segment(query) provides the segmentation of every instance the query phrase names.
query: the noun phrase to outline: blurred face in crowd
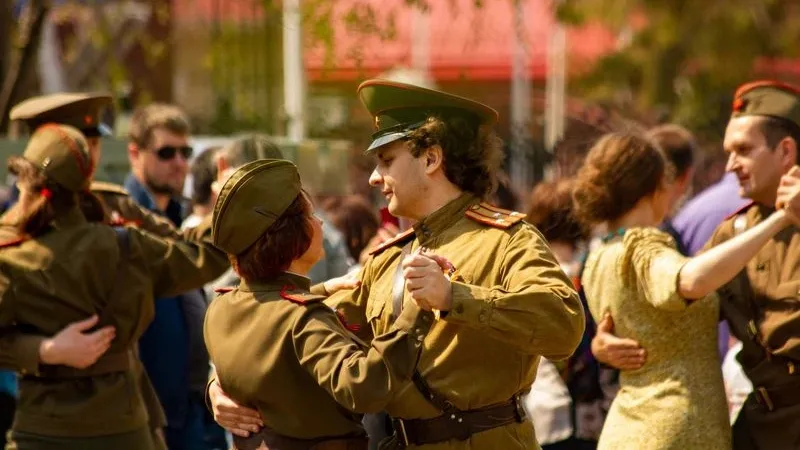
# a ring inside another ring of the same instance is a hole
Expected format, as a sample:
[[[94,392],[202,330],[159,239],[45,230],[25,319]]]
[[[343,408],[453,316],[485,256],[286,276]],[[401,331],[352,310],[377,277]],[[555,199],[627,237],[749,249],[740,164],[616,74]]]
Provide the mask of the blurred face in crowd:
[[[181,194],[188,171],[188,160],[192,154],[188,142],[188,136],[174,133],[164,128],[155,128],[153,132],[149,145],[145,148],[134,147],[130,152],[131,162],[134,173],[140,181],[144,183],[151,192],[158,195],[177,196]]]
[[[425,216],[426,212],[422,211],[423,199],[428,189],[428,184],[426,176],[426,162],[425,153],[416,158],[411,154],[406,141],[400,140],[386,145],[376,150],[377,164],[369,179],[370,186],[379,188],[386,199],[389,212],[395,216],[413,219],[419,219]]]
[[[100,154],[101,146],[99,137],[87,137],[86,140],[88,144],[88,150],[92,163],[92,167],[96,170],[99,164],[100,158]]]
[[[727,127],[724,140],[724,149],[728,155],[726,170],[735,173],[740,185],[740,195],[753,200],[764,205],[774,205],[777,190],[781,177],[791,166],[794,162],[794,156],[787,149],[785,143],[786,139],[777,145],[776,149],[770,149],[760,126],[761,117],[756,116],[744,116],[731,119]]]

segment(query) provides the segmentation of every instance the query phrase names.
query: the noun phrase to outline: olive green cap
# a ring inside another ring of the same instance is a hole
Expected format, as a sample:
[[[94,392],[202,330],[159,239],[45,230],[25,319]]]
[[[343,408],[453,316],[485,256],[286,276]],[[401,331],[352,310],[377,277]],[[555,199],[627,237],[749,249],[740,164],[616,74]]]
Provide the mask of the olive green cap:
[[[86,140],[79,130],[71,126],[56,124],[46,124],[37,128],[31,137],[22,156],[43,170],[46,177],[71,191],[76,192],[88,189],[91,181],[92,164]]]
[[[286,210],[301,192],[301,184],[297,167],[288,160],[263,159],[248,163],[236,170],[223,186],[214,206],[212,222],[212,244],[229,254],[239,255],[256,242],[267,230]]]
[[[422,126],[431,115],[442,113],[466,114],[473,115],[481,124],[494,125],[498,119],[498,112],[486,105],[466,98],[440,91],[403,83],[385,80],[375,79],[365,81],[359,86],[357,91],[361,101],[373,118],[376,131],[372,136],[373,141],[364,153],[368,153],[384,145],[394,142],[407,136],[414,130]]]
[[[775,117],[791,121],[800,127],[800,90],[792,85],[776,81],[763,80],[745,84],[738,88],[734,96],[732,117],[748,116],[753,115]]]
[[[105,134],[103,130],[104,126],[99,119],[103,109],[111,105],[112,99],[111,95],[100,93],[57,93],[30,98],[18,104],[11,109],[8,117],[12,120],[19,120],[25,122],[31,131],[46,123],[58,123],[72,126],[78,129],[87,137],[97,137]]]

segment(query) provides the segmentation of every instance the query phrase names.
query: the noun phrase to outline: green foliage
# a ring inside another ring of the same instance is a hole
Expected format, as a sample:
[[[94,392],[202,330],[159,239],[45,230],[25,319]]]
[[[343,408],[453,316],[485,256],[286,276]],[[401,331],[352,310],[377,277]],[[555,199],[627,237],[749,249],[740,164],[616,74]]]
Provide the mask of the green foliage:
[[[557,8],[557,18],[566,24],[575,26],[599,21],[619,37],[620,45],[617,51],[602,58],[594,68],[575,84],[580,94],[595,100],[609,101],[637,115],[683,123],[699,133],[719,137],[729,116],[731,97],[737,86],[755,78],[771,78],[788,79],[788,74],[766,72],[763,62],[777,59],[798,58],[797,44],[800,40],[800,3],[795,0],[705,0],[701,2],[686,0],[564,0]]]

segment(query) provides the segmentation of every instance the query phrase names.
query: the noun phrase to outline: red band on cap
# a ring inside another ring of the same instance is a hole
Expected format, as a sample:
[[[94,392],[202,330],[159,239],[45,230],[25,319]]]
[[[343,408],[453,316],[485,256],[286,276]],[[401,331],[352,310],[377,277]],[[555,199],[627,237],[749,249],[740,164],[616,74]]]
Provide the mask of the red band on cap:
[[[41,126],[42,129],[46,128],[50,129],[51,128],[60,136],[62,141],[66,144],[71,153],[75,158],[78,164],[79,169],[84,176],[88,178],[91,174],[93,169],[92,164],[91,157],[87,154],[89,161],[84,160],[80,150],[77,145],[77,141],[73,139],[67,134],[63,130],[58,124],[52,123]]]
[[[734,96],[736,100],[747,92],[760,87],[773,87],[787,91],[796,95],[800,96],[800,90],[796,87],[783,82],[771,80],[761,80],[744,84],[737,89]],[[735,108],[735,102],[734,104],[734,110]]]

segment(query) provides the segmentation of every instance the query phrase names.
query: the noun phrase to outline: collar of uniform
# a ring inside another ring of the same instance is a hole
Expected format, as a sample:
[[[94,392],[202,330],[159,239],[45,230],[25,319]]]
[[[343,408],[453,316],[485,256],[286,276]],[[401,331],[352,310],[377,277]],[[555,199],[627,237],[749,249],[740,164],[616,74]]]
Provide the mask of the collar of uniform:
[[[55,228],[67,228],[73,226],[88,223],[84,215],[77,205],[74,206],[64,213],[60,215],[52,221],[52,226]]]
[[[285,287],[289,286],[288,290],[294,290],[309,291],[311,284],[310,279],[304,276],[288,272],[284,272],[274,279],[266,282],[260,281],[248,281],[241,279],[239,286],[239,290],[247,292],[279,291]]]
[[[479,202],[479,199],[474,195],[470,193],[462,193],[459,197],[453,200],[442,207],[416,223],[413,227],[418,240],[422,242],[429,238],[438,234],[454,225],[457,221],[463,217],[465,211],[471,206]]]

